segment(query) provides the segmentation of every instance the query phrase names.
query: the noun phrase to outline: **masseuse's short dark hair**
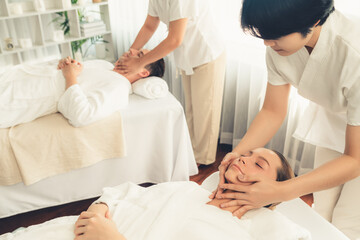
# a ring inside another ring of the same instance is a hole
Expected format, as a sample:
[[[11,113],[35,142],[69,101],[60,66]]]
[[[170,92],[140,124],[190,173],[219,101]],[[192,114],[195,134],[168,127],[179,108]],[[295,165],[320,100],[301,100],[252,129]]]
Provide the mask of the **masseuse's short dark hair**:
[[[319,25],[323,24],[331,13],[335,10],[334,5],[334,0],[243,0],[243,4],[241,12],[241,25],[244,32],[248,32],[253,36],[268,40],[274,40],[295,32],[301,33],[304,37],[309,33],[311,28],[320,20]]]
[[[151,76],[163,77],[165,70],[165,63],[163,58],[162,58],[158,60],[152,63],[151,63],[144,67],[150,72],[149,78]]]

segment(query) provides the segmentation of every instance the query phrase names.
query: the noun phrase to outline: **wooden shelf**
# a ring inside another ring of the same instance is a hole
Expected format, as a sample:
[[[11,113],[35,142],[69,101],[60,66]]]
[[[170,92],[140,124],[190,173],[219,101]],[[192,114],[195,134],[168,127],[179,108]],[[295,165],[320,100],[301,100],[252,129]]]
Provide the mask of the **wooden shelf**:
[[[0,62],[7,62],[7,59],[11,58],[15,64],[23,63],[28,61],[26,56],[30,53],[45,52],[50,48],[55,50],[49,52],[57,52],[59,58],[70,55],[74,58],[71,46],[73,42],[89,39],[93,37],[101,35],[106,42],[107,55],[105,59],[115,60],[111,32],[108,1],[104,1],[99,3],[92,3],[91,0],[83,5],[74,4],[69,8],[65,8],[61,0],[43,0],[45,4],[46,10],[41,12],[36,11],[31,1],[25,0],[20,0],[13,3],[9,0],[0,0]],[[89,12],[97,11],[102,14],[91,13],[97,17],[95,18],[100,18],[105,24],[107,30],[84,36],[81,33],[78,12],[81,9],[90,9]],[[65,39],[61,41],[53,41],[53,32],[60,29],[57,23],[52,21],[57,17],[55,13],[67,11],[70,25],[70,32],[69,36],[65,36]],[[21,48],[19,42],[20,38],[27,38],[31,39],[33,46],[29,48]],[[11,14],[12,4],[21,4],[23,13],[18,15]],[[10,37],[15,48],[11,50],[5,49],[5,39]],[[86,60],[86,55],[82,57]]]

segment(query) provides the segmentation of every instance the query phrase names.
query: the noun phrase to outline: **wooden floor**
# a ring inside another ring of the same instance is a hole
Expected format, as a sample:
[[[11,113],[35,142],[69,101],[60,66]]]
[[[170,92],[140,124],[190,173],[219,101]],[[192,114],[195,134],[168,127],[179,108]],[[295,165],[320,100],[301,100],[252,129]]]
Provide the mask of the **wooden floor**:
[[[57,217],[73,215],[79,215],[82,211],[86,210],[89,206],[96,198],[89,199],[53,207],[47,208],[26,213],[17,215],[11,217],[0,219],[0,235],[4,233],[13,231],[20,227],[26,227],[32,225],[41,223]],[[216,163],[206,166],[201,165],[199,168],[199,174],[194,176],[190,177],[190,180],[201,184],[209,175],[218,170],[218,167],[221,161],[227,152],[231,151],[231,145],[219,145],[216,159]],[[313,202],[312,194],[301,197],[307,204],[311,206]],[[148,186],[152,184],[145,183],[141,186]]]

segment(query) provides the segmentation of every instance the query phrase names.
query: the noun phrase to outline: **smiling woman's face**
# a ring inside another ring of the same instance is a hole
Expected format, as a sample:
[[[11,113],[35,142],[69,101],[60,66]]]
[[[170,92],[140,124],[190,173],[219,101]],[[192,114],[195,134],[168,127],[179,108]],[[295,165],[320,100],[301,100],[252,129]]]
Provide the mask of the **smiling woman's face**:
[[[262,148],[258,148],[243,155],[239,158],[233,160],[233,161],[229,166],[225,173],[225,177],[229,183],[238,184],[250,184],[252,183],[241,182],[238,178],[238,176],[243,175],[260,175],[267,176],[268,178],[276,180],[277,178],[277,169],[281,167],[281,161],[277,154],[269,149]]]

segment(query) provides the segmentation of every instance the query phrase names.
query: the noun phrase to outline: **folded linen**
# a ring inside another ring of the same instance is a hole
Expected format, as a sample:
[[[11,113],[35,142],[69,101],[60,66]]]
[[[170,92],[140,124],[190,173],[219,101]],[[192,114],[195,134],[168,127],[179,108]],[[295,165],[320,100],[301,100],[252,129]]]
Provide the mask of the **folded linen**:
[[[74,128],[68,122],[60,113],[51,114],[37,119],[31,122],[22,124],[6,129],[0,129],[0,149],[1,155],[0,167],[3,171],[0,175],[0,185],[10,185],[22,182],[27,186],[48,177],[53,176],[67,172],[71,170],[86,167],[92,165],[105,159],[118,158],[122,157],[126,155],[125,142],[121,113],[116,111],[114,114],[102,120],[81,128]]]
[[[133,92],[136,94],[149,99],[154,99],[161,98],[165,97],[168,93],[168,86],[165,80],[162,79],[158,77],[152,76],[153,77],[149,77],[141,79],[132,84]]]

